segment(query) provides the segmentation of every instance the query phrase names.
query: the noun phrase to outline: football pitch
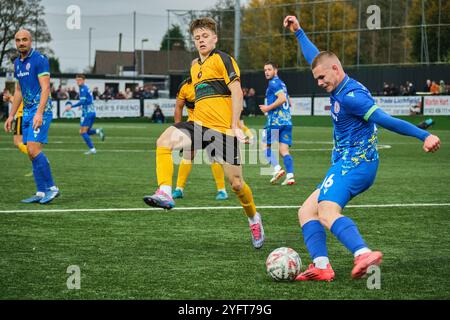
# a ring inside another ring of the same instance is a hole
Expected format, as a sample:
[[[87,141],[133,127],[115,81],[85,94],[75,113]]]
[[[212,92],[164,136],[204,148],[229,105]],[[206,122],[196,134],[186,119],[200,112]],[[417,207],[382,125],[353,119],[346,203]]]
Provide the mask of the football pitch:
[[[252,189],[257,207],[262,216],[267,239],[262,249],[256,251],[251,244],[248,224],[237,199],[227,184],[229,200],[215,201],[215,185],[209,166],[205,164],[194,165],[185,190],[185,198],[177,201],[175,210],[153,210],[144,204],[142,197],[156,190],[155,156],[156,139],[167,125],[151,124],[143,120],[99,121],[94,127],[104,127],[106,135],[105,143],[93,138],[98,151],[96,155],[87,156],[83,154],[87,149],[78,133],[78,121],[54,121],[50,129],[49,143],[44,150],[50,161],[55,181],[62,194],[49,205],[21,204],[21,199],[31,196],[35,189],[29,159],[13,147],[11,134],[0,133],[0,299],[248,299],[252,300],[319,299],[450,299],[450,158],[450,117],[436,117],[436,126],[429,130],[441,138],[442,148],[435,154],[423,153],[421,141],[379,129],[380,164],[375,184],[367,191],[350,202],[344,213],[355,221],[369,246],[384,253],[379,289],[369,289],[367,279],[352,280],[350,275],[354,257],[327,231],[327,241],[330,259],[337,276],[332,283],[302,282],[281,283],[272,281],[265,272],[265,259],[277,247],[291,247],[300,254],[304,270],[311,261],[304,244],[297,218],[297,208],[323,179],[329,166],[332,143],[331,120],[327,117],[304,117],[295,119],[292,150],[297,184],[293,186],[269,185],[270,176],[261,174],[262,164],[247,164],[243,167],[245,179]],[[80,269],[80,289],[69,289],[67,285],[71,265]],[[261,129],[264,122],[263,116],[246,120],[250,128]],[[419,118],[406,118],[418,124]]]

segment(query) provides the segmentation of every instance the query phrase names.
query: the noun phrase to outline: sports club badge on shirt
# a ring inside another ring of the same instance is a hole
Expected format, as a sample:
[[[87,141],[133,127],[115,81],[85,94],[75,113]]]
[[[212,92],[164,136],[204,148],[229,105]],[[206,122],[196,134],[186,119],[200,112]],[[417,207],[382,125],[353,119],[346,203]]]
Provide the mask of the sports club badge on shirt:
[[[337,113],[335,114],[339,113],[340,109],[340,105],[338,101],[335,101],[334,106],[334,113]]]

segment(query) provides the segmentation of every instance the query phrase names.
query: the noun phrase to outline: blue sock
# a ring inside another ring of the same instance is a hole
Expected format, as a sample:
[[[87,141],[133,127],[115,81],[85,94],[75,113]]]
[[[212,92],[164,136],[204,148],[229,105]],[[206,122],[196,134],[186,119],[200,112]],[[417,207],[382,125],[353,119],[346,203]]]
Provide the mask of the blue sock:
[[[89,135],[95,135],[97,133],[95,129],[89,129],[87,133]]]
[[[32,162],[33,174],[38,193],[39,192],[46,192],[46,185],[45,180],[41,173],[38,166],[38,162],[37,158],[39,158],[42,153],[40,153],[37,157],[32,160]]]
[[[36,169],[38,170],[44,181],[47,189],[54,186],[55,185],[52,176],[49,162],[47,158],[43,152],[40,152],[37,157],[32,160],[36,162]]]
[[[275,167],[280,164],[279,163],[278,160],[276,156],[276,153],[273,153],[270,147],[267,147],[265,151],[265,153],[266,159],[271,166]]]
[[[309,253],[310,253],[312,260],[318,257],[328,257],[328,254],[326,244],[326,234],[325,229],[322,225],[318,220],[312,220],[303,225],[302,230],[305,244]]]
[[[293,160],[290,154],[288,154],[283,157],[283,159],[284,165],[286,169],[287,173],[293,173]]]
[[[81,134],[81,135],[87,145],[90,149],[94,148],[94,146],[88,134],[89,133],[85,133]]]
[[[357,250],[368,247],[365,243],[360,234],[357,227],[353,221],[349,218],[344,216],[337,219],[332,225],[330,230],[343,245],[350,251],[354,254]]]

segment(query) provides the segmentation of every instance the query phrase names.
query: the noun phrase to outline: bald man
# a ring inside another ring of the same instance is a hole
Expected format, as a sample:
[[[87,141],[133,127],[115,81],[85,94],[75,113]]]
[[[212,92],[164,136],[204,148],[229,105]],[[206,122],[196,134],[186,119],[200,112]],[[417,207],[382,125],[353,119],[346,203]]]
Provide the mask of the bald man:
[[[50,124],[52,120],[52,104],[49,96],[50,90],[50,76],[48,59],[37,51],[32,48],[32,36],[28,30],[22,29],[16,33],[15,38],[16,46],[20,54],[14,63],[14,72],[16,80],[16,85],[11,112],[4,126],[7,132],[11,131],[11,125],[19,106],[23,102],[23,121],[22,126],[23,142],[27,147],[28,154],[32,164],[34,177],[37,189],[36,194],[29,198],[22,200],[23,203],[35,203],[46,204],[50,202],[59,195],[59,190],[55,185],[52,176],[49,162],[42,150],[43,146],[48,140],[48,132]]]
[[[323,181],[301,206],[298,213],[305,244],[313,260],[309,268],[295,279],[301,281],[313,280],[332,281],[335,275],[328,257],[325,228],[329,229],[336,237],[354,256],[354,266],[351,273],[352,278],[360,278],[365,275],[369,266],[382,264],[382,255],[381,251],[372,251],[364,241],[355,224],[351,219],[342,215],[342,210],[351,199],[366,190],[374,183],[378,166],[377,137],[376,124],[400,134],[415,137],[423,141],[424,152],[436,152],[440,146],[439,138],[404,121],[391,117],[378,107],[367,88],[346,74],[337,56],[330,51],[320,52],[308,38],[302,29],[296,17],[287,15],[283,25],[295,33],[305,58],[311,66],[312,72],[319,86],[330,94],[331,114],[334,126],[334,148],[332,152],[332,163]]]

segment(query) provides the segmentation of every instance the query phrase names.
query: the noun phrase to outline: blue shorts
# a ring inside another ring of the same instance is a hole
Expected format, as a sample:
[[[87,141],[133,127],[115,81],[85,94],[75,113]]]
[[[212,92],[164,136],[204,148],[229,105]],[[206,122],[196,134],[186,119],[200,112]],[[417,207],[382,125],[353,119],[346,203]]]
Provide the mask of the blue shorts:
[[[286,144],[290,146],[292,145],[292,126],[281,126],[279,127],[270,127],[266,128],[264,133],[262,137],[262,142],[268,145],[270,145],[275,141]]]
[[[52,113],[43,113],[43,121],[41,127],[36,130],[33,129],[33,120],[35,113],[33,113],[23,117],[22,129],[23,137],[23,143],[27,145],[27,142],[37,142],[45,144],[48,143],[48,133],[51,121],[52,121],[53,115]]]
[[[81,116],[80,119],[80,126],[85,127],[89,127],[90,129],[93,125],[95,121],[96,115],[95,113],[88,113],[86,114]]]
[[[339,204],[341,208],[344,208],[347,203],[354,197],[366,190],[374,183],[377,171],[379,161],[378,160],[370,162],[363,162],[356,167],[353,168],[344,175],[342,175],[342,160],[340,160],[329,169],[321,185],[317,185],[320,192],[318,202],[323,201],[331,201]]]

